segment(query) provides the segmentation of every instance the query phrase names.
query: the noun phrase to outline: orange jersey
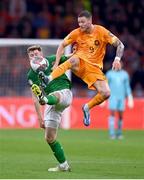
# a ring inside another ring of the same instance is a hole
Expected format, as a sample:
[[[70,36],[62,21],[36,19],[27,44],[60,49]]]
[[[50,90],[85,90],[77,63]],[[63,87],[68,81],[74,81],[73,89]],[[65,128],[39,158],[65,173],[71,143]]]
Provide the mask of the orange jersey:
[[[75,42],[77,43],[77,50],[75,54],[80,58],[89,63],[95,66],[97,66],[101,68],[103,68],[103,60],[106,50],[106,46],[108,43],[113,44],[116,40],[117,38],[109,31],[103,27],[99,25],[94,25],[94,29],[93,29],[92,33],[86,33],[81,31],[80,28],[78,28],[74,30],[69,34],[68,34],[64,40],[64,43],[65,41],[66,45],[71,44]]]

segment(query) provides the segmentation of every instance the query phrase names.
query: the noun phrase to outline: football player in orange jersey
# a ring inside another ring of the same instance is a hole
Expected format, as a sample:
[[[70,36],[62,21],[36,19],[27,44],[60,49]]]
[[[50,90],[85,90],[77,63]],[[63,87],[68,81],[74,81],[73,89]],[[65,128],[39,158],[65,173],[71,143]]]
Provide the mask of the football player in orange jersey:
[[[103,61],[106,50],[106,47],[108,43],[112,45],[117,48],[116,51],[116,55],[112,64],[112,69],[117,70],[121,69],[121,65],[120,61],[124,50],[124,46],[122,42],[114,35],[108,30],[102,26],[92,24],[92,17],[91,13],[85,10],[81,12],[78,16],[78,21],[79,27],[71,32],[67,35],[59,46],[57,50],[55,63],[53,67],[53,72],[47,77],[43,73],[41,77],[44,81],[46,77],[47,78],[46,83],[58,77],[64,73],[70,68],[74,74],[79,77],[87,84],[89,89],[96,90],[97,94],[87,103],[83,105],[82,109],[84,114],[84,121],[83,121],[86,126],[90,125],[90,109],[97,105],[101,104],[103,102],[110,97],[110,91],[108,83],[106,78],[102,71],[103,67]],[[77,43],[77,49],[74,55],[65,62],[59,66],[58,65],[61,57],[64,52],[64,49],[67,45]]]

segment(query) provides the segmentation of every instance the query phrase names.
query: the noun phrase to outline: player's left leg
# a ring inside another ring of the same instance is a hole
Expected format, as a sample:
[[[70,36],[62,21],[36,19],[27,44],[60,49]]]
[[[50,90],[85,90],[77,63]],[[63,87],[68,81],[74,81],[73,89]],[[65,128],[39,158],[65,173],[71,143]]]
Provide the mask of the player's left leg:
[[[55,157],[59,163],[59,165],[53,168],[49,168],[48,171],[70,171],[70,167],[66,159],[64,151],[62,145],[58,142],[56,138],[57,136],[57,128],[53,126],[57,126],[55,125],[57,124],[52,121],[48,124],[49,123],[45,121],[45,126],[48,126],[45,129],[45,138],[51,149],[52,150]]]
[[[123,115],[125,108],[125,99],[120,99],[118,105],[118,118],[117,133],[117,137],[118,139],[122,139],[123,137],[122,133],[123,119]]]
[[[118,111],[118,119],[117,132],[117,138],[119,139],[123,139],[122,129],[123,123],[123,111]]]
[[[49,168],[48,171],[52,172],[61,171],[70,171],[70,167],[66,159],[63,147],[57,139],[57,133],[59,126],[61,118],[61,111],[56,111],[54,106],[48,106],[47,104],[47,106],[44,113],[45,131],[45,138],[51,149],[52,150],[55,157],[59,163],[58,166],[57,166],[53,168]]]
[[[99,105],[100,104],[110,97],[110,90],[107,80],[98,80],[92,85],[97,89],[98,93],[88,104],[88,105],[90,109],[94,107],[95,105]]]
[[[93,85],[97,90],[98,91],[97,95],[93,97],[90,101],[83,106],[84,119],[84,123],[86,126],[90,125],[90,111],[89,113],[90,109],[91,109],[95,106],[100,104],[105,101],[105,100],[109,98],[110,94],[110,90],[108,84],[106,80],[97,80]]]
[[[108,123],[109,135],[110,139],[115,139],[116,138],[115,133],[115,111],[114,110],[110,110],[110,115],[108,119]]]
[[[57,134],[58,129],[61,121],[61,117],[63,110],[71,104],[72,100],[72,94],[70,90],[69,89],[66,89],[59,91],[53,93],[59,93],[60,97],[59,103],[54,106],[47,106],[47,107],[44,113],[45,125],[46,129],[45,134],[45,138],[52,150],[54,154],[54,155],[59,163],[59,165],[53,168],[49,168],[48,171],[52,172],[61,171],[70,171],[70,167],[66,159],[64,151],[60,143],[56,140]]]
[[[83,114],[84,118],[83,116],[83,122],[85,126],[89,126],[91,121],[90,116],[90,111],[88,105],[89,104],[84,104],[82,107]]]

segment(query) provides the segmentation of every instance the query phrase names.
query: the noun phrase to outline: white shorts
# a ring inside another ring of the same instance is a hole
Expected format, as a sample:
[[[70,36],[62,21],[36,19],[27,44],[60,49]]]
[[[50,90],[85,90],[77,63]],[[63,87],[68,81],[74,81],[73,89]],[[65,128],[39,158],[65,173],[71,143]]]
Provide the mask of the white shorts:
[[[63,89],[63,90],[52,92],[54,93],[50,93],[52,96],[52,94],[54,95],[55,93],[59,93],[60,97],[60,102],[58,104],[54,105],[46,105],[44,112],[44,117],[45,127],[51,127],[57,129],[59,126],[61,121],[62,113],[64,110],[65,109],[72,103],[72,93],[70,89]]]

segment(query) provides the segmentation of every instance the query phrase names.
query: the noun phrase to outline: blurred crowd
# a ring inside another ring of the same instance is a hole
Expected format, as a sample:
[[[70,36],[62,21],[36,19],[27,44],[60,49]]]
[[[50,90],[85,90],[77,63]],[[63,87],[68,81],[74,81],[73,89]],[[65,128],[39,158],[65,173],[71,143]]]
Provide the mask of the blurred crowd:
[[[77,21],[77,16],[81,10],[86,9],[92,12],[93,16],[93,23],[102,25],[108,29],[114,34],[119,37],[125,46],[125,50],[123,58],[124,67],[129,73],[134,96],[141,97],[144,95],[144,48],[143,44],[144,40],[144,23],[143,19],[144,15],[144,0],[90,0],[73,0],[69,1],[61,0],[0,0],[0,38],[29,38],[52,39],[61,39],[65,37],[69,32],[78,26]],[[23,86],[25,82],[25,77],[21,75],[26,73],[26,69],[27,67],[26,62],[21,66],[19,59],[23,57],[12,57],[11,52],[6,52],[9,56],[8,66],[3,69],[5,62],[0,60],[0,81],[8,76],[16,78],[19,83],[16,88],[16,93],[18,87],[21,88],[19,95],[23,95],[25,94]],[[111,68],[111,64],[114,58],[115,54],[115,49],[109,46],[107,52],[105,59],[104,72]],[[86,95],[90,95],[93,93],[88,93],[83,83],[80,91],[77,92],[74,88],[74,94],[80,96]],[[81,83],[78,79],[73,76],[74,87],[79,85]],[[3,51],[7,51],[5,47],[5,49],[0,50],[0,59],[4,59]],[[9,84],[9,87],[13,85],[12,80]],[[13,65],[16,64],[16,67]],[[82,93],[79,95],[78,93]]]

